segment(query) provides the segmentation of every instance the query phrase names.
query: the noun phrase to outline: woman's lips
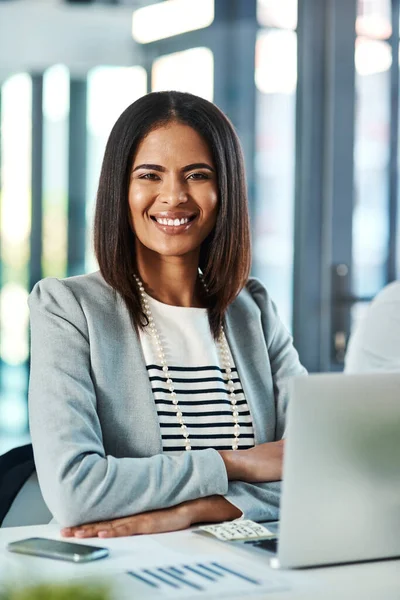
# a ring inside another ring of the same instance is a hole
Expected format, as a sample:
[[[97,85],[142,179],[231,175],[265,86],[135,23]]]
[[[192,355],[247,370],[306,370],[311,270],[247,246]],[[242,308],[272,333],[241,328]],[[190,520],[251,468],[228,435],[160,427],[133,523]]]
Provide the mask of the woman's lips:
[[[152,217],[151,220],[156,227],[163,232],[169,235],[177,235],[188,231],[197,218],[197,214],[196,216],[192,216],[188,222],[177,225],[171,225],[165,223],[165,218],[169,221],[175,221],[175,218],[161,217],[164,222],[160,223],[155,217]],[[190,217],[180,217],[180,220],[185,219]]]

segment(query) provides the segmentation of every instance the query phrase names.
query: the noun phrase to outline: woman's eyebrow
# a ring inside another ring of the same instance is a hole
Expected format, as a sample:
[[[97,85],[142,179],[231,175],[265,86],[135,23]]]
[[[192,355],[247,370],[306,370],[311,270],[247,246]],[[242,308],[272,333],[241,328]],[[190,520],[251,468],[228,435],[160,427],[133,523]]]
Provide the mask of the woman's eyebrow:
[[[215,169],[206,163],[192,163],[182,168],[182,172],[186,172],[195,169],[199,169],[201,168],[206,169],[212,172],[215,172]],[[166,172],[166,168],[160,165],[154,164],[145,163],[137,166],[131,171],[134,172],[140,169],[154,170],[161,172]]]
[[[149,164],[145,163],[147,164],[141,164],[135,167],[132,171],[133,172],[134,172],[140,169],[154,170],[157,171],[164,172],[167,170],[163,166],[155,164]]]
[[[216,170],[209,165],[210,164],[204,163],[193,163],[188,165],[182,168],[182,171],[185,172],[189,171],[193,169],[198,169],[202,168],[207,169],[213,172]]]

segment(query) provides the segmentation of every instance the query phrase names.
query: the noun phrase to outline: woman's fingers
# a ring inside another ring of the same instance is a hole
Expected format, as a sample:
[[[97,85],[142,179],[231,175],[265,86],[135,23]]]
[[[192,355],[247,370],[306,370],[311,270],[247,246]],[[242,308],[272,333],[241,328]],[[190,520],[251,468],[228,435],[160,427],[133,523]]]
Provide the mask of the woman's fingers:
[[[108,529],[111,525],[112,521],[103,521],[105,522],[100,522],[89,524],[73,527],[63,528],[61,531],[61,535],[64,537],[74,537],[81,538],[96,537],[101,530]],[[119,519],[115,521],[121,521]]]
[[[84,538],[99,537],[103,538],[108,537],[116,537],[129,536],[141,533],[140,526],[145,519],[141,515],[135,516],[87,525],[74,528],[65,528],[71,531],[70,535],[65,535],[63,529],[61,533],[65,537],[74,537],[82,539]]]
[[[102,530],[98,532],[98,538],[125,537],[135,535],[139,533],[133,523],[120,524],[122,525],[113,526],[107,529]]]
[[[142,534],[162,533],[168,531],[176,531],[190,527],[191,523],[190,513],[182,505],[174,507],[148,512],[118,519],[88,524],[80,526],[61,529],[61,535],[64,537],[75,537],[80,539],[94,537],[104,538],[128,536]]]

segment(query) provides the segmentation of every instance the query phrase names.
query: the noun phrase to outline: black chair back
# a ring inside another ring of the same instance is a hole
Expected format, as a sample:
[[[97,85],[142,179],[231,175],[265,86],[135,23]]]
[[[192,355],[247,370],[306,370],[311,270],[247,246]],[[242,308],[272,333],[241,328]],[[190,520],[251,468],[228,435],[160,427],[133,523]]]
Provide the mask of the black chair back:
[[[27,445],[15,448],[0,456],[0,527],[12,504],[18,493],[24,484],[34,471],[35,467],[32,445],[27,443]]]

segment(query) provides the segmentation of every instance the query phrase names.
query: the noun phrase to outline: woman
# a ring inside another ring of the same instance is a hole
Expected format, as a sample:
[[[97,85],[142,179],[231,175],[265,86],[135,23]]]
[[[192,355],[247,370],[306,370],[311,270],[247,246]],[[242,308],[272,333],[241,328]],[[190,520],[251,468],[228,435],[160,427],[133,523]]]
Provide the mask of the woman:
[[[66,536],[111,536],[179,530],[197,522],[229,520],[243,516],[259,520],[276,519],[278,512],[286,399],[284,379],[304,372],[290,338],[262,284],[248,277],[250,262],[250,239],[244,168],[239,141],[228,119],[213,104],[189,94],[162,91],[141,98],[126,109],[114,126],[107,145],[100,178],[95,219],[95,249],[100,272],[63,280],[47,279],[36,285],[30,297],[32,348],[30,388],[30,423],[38,475],[44,498]]]

